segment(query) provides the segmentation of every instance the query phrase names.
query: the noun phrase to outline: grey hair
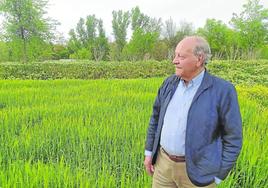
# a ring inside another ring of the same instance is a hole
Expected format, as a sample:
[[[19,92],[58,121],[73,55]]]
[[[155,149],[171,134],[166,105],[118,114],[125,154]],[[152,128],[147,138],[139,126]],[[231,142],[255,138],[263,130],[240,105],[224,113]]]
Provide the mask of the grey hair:
[[[194,55],[197,56],[202,55],[203,53],[204,57],[204,63],[205,65],[208,64],[211,57],[212,56],[211,53],[210,47],[207,41],[202,37],[198,36],[194,36],[195,40],[196,38],[197,43],[193,50]]]

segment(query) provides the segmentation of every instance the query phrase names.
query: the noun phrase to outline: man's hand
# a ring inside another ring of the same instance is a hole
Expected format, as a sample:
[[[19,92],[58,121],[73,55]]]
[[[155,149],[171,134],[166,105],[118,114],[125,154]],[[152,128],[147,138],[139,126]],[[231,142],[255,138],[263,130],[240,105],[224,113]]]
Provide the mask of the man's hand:
[[[152,157],[150,156],[145,156],[144,164],[146,171],[148,174],[148,175],[152,176],[154,172],[154,168],[152,164]]]

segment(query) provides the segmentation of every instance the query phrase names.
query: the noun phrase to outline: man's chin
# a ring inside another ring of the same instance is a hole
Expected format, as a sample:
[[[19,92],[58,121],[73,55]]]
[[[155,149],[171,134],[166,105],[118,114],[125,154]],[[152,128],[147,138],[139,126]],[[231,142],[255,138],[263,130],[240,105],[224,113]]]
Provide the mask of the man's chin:
[[[179,71],[177,71],[175,72],[176,76],[181,77],[181,72]]]

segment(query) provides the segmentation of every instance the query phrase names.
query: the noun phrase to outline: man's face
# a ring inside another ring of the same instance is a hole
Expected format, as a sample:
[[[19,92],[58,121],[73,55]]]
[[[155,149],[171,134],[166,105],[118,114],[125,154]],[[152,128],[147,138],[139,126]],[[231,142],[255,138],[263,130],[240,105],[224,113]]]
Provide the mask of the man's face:
[[[179,76],[186,81],[190,81],[191,79],[197,75],[200,68],[201,59],[194,55],[193,50],[195,46],[195,41],[191,39],[186,39],[188,38],[184,39],[177,45],[175,52],[175,56],[173,60],[173,64],[175,65],[176,71],[176,75]]]

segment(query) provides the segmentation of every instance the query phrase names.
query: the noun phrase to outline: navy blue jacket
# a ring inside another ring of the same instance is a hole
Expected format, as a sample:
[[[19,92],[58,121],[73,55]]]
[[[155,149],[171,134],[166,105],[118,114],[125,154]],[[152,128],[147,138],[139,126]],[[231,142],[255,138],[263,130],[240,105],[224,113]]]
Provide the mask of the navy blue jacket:
[[[214,182],[214,176],[224,180],[234,165],[240,152],[242,145],[242,124],[236,90],[231,83],[217,77],[210,75],[206,70],[205,72],[203,80],[194,97],[189,110],[187,120],[185,147],[185,152],[187,173],[192,183],[198,186],[205,186]],[[156,160],[160,145],[160,139],[165,113],[168,105],[178,85],[180,78],[175,75],[172,75],[165,80],[159,90],[153,106],[153,111],[150,120],[147,136],[145,149],[152,152],[152,163],[154,164]]]

